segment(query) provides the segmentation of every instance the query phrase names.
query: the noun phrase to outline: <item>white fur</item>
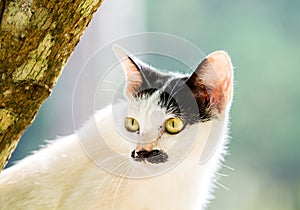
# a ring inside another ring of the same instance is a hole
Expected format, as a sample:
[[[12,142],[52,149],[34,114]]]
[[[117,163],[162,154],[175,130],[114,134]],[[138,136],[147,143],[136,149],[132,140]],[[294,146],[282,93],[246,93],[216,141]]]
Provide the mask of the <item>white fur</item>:
[[[215,173],[219,167],[219,163],[223,156],[226,142],[226,132],[215,130],[214,125],[215,120],[197,125],[198,131],[194,145],[184,159],[177,165],[171,169],[153,177],[140,179],[126,178],[109,173],[94,162],[97,158],[104,159],[105,153],[101,147],[104,143],[98,141],[99,133],[109,147],[120,153],[127,152],[128,164],[134,167],[142,177],[147,173],[152,174],[151,170],[155,171],[157,167],[150,164],[135,161],[130,158],[130,151],[134,148],[134,144],[127,141],[116,129],[112,113],[112,105],[98,112],[78,133],[57,140],[45,148],[26,158],[14,166],[3,171],[0,175],[0,209],[125,209],[131,210],[150,209],[154,210],[161,209],[203,209],[208,201]],[[213,132],[223,132],[220,143],[210,159],[205,164],[199,164],[199,159],[206,141],[212,141],[208,138],[211,128]],[[217,124],[226,130],[227,126],[227,113],[219,119]],[[110,164],[118,165],[118,160],[111,159]],[[86,149],[84,144],[89,144],[95,150]],[[113,173],[118,173],[118,169],[112,169]],[[125,112],[119,106],[120,114]],[[87,156],[84,149],[90,151]],[[170,154],[170,160],[175,154]]]

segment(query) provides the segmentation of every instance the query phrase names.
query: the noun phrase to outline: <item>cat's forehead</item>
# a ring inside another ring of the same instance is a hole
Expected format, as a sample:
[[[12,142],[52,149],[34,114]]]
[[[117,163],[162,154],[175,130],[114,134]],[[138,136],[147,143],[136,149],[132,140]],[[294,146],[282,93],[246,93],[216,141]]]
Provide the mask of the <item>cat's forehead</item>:
[[[192,124],[197,123],[200,121],[206,121],[211,119],[210,104],[200,103],[196,101],[194,96],[190,89],[186,84],[186,80],[190,77],[180,74],[169,74],[165,79],[163,83],[159,82],[159,87],[157,82],[153,77],[153,80],[149,78],[147,81],[147,85],[140,89],[134,96],[133,104],[131,102],[131,108],[137,113],[141,114],[147,111],[148,115],[141,115],[144,116],[149,116],[149,114],[155,111],[159,110],[164,113],[168,117],[178,117],[185,121],[188,124]]]
[[[180,98],[177,98],[178,101],[176,101],[174,95],[178,94],[178,90],[180,90],[184,84],[185,78],[174,78],[173,79],[171,75],[168,80],[164,80],[166,81],[158,87],[155,85],[151,85],[152,80],[148,80],[148,85],[143,89],[137,91],[133,98],[129,101],[129,112],[133,115],[146,116],[159,115],[156,113],[163,113],[164,117],[169,117],[180,116],[180,106],[178,102],[180,103]]]
[[[164,107],[160,106],[160,100],[161,90],[159,89],[152,88],[150,89],[146,89],[142,91],[139,91],[139,94],[138,94],[133,98],[129,101],[129,112],[134,115],[143,116],[150,116],[158,112],[165,114],[166,114],[166,111]]]

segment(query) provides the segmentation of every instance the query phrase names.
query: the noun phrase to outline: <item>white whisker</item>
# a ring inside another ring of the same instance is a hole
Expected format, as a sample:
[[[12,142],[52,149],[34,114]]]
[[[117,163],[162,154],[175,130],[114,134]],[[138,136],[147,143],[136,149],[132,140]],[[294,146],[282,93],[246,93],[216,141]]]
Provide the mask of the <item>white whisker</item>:
[[[109,157],[101,161],[100,164],[104,163],[105,162],[114,158],[116,158],[123,155],[126,155],[128,153],[119,153],[121,154],[117,154]]]
[[[107,177],[112,176],[114,177],[110,177],[110,180],[107,180],[111,182],[107,184],[112,187],[109,188],[111,189],[105,192],[106,195],[111,195],[114,191],[116,185],[116,181],[118,181],[118,179],[122,179],[124,178],[120,176],[116,176],[109,173],[108,172],[106,176],[105,175],[105,180],[103,180],[102,184],[101,182],[101,186],[103,184]],[[127,162],[128,164],[127,160],[122,160],[110,171],[116,170],[117,170],[117,169],[122,171],[123,170],[127,167]],[[104,206],[111,206],[110,199],[107,199],[107,201]],[[112,173],[115,174],[115,172]],[[106,209],[105,207],[104,209]]]
[[[118,183],[117,188],[115,190],[113,201],[112,205],[112,209],[116,209],[114,208],[115,206],[115,202],[118,198],[117,199],[118,192],[123,181],[124,181],[124,177],[122,176],[121,176]],[[127,165],[129,165],[128,162],[127,163],[123,169],[123,172],[125,172],[124,175],[129,171],[130,167]]]
[[[217,174],[223,177],[228,177],[230,175],[226,174],[225,174],[217,172]]]
[[[220,183],[216,181],[216,184],[223,188],[224,189],[228,191],[230,191],[230,189]]]
[[[222,166],[233,171],[236,170],[226,165],[221,163]]]
[[[113,176],[112,175],[111,173],[106,173],[106,174],[103,178],[101,183],[100,184],[97,189],[100,190],[106,180],[109,176]],[[126,160],[122,160],[120,161],[116,164],[114,168],[111,169],[111,171],[112,171],[121,166],[127,162]],[[114,179],[110,180],[113,181],[113,180]]]

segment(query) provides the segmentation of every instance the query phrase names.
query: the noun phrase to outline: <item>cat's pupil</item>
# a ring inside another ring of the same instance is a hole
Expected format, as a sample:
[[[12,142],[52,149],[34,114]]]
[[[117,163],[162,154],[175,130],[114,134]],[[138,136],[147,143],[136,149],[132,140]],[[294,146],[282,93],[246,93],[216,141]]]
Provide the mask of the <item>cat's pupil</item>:
[[[134,124],[134,120],[132,118],[131,121],[132,127]]]
[[[175,127],[175,123],[173,119],[172,124],[173,129]]]

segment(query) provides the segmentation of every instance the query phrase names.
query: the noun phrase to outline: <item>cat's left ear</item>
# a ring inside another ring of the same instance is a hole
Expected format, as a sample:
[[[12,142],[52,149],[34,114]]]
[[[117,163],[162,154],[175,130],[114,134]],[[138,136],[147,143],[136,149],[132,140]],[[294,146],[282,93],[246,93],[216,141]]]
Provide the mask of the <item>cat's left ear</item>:
[[[222,51],[217,51],[208,55],[199,65],[191,76],[186,83],[190,88],[197,101],[208,101],[212,106],[216,108],[219,113],[226,109],[227,105],[230,105],[231,103],[233,92],[233,69],[230,57],[226,52]]]
[[[119,46],[115,44],[113,45],[113,49],[116,55],[120,61],[124,70],[125,70],[127,82],[126,85],[127,87],[126,92],[127,96],[131,96],[141,87],[143,80],[138,63],[134,60],[133,56],[129,56],[129,53],[125,52],[125,50]]]
[[[164,83],[166,75],[140,60],[126,51],[118,45],[114,44],[113,49],[116,55],[120,61],[125,72],[126,76],[126,94],[129,98],[137,96],[142,90],[151,89],[159,89]]]

